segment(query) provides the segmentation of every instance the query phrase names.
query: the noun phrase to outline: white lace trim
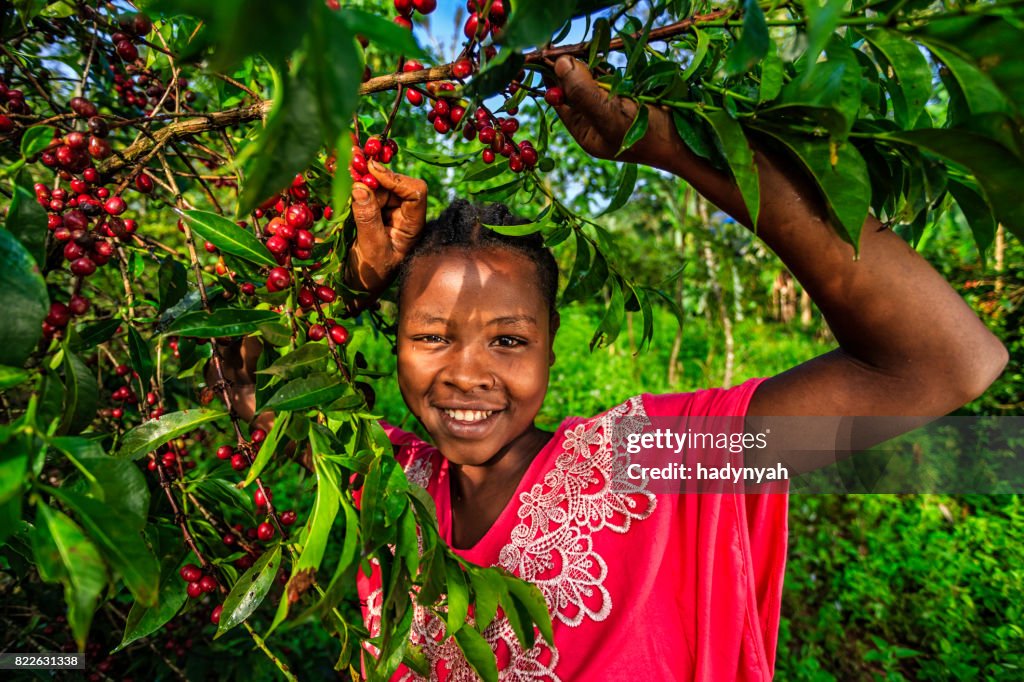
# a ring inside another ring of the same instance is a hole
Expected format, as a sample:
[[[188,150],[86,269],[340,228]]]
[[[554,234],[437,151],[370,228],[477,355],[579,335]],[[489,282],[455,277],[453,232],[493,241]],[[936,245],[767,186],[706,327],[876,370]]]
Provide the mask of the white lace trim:
[[[578,626],[586,620],[604,621],[613,609],[612,599],[604,584],[608,574],[607,562],[593,548],[593,533],[605,530],[625,534],[634,522],[648,518],[656,508],[656,496],[626,475],[631,456],[625,449],[625,433],[637,432],[649,423],[641,398],[635,397],[605,414],[578,425],[565,433],[563,451],[555,458],[555,466],[544,477],[543,482],[520,494],[519,522],[512,530],[509,542],[499,552],[499,565],[539,587],[554,618],[568,626]],[[507,618],[501,613],[482,634],[496,652],[506,652],[510,662],[499,672],[499,680],[511,682],[561,682],[555,670],[559,659],[558,649],[541,640],[529,651],[522,650]],[[421,647],[431,666],[431,680],[439,679],[437,667],[442,667],[452,682],[471,682],[478,679],[451,636],[444,639],[444,622],[417,604],[409,641]],[[408,477],[425,487],[433,471],[429,459],[422,458],[405,469]],[[367,625],[372,635],[380,630],[380,589],[368,596]],[[411,672],[400,678],[404,681],[424,679]]]

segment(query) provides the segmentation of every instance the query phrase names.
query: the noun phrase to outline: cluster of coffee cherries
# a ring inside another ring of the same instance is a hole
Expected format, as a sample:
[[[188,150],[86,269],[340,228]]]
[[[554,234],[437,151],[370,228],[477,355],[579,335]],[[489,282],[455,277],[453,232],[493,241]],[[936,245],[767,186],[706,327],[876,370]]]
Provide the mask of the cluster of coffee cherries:
[[[16,126],[9,114],[26,115],[32,113],[25,101],[23,91],[15,88],[9,88],[8,84],[0,79],[0,136],[4,136],[12,132]]]
[[[379,183],[375,176],[369,173],[368,162],[374,160],[384,164],[389,164],[398,151],[397,142],[393,139],[376,136],[369,137],[364,145],[360,146],[357,139],[353,136],[355,143],[352,149],[352,159],[349,165],[349,174],[355,182],[360,182],[374,190],[379,187]]]
[[[216,591],[219,585],[216,579],[208,573],[206,573],[196,565],[191,563],[181,567],[179,572],[180,576],[187,584],[186,590],[189,597],[193,598],[197,598],[206,593],[210,593]]]
[[[394,20],[396,24],[411,31],[412,27],[412,19],[414,12],[418,12],[423,15],[428,15],[435,11],[437,4],[437,0],[394,0],[394,4],[395,8],[398,13]]]
[[[126,62],[134,62],[140,57],[136,43],[149,34],[153,27],[152,22],[145,13],[135,13],[133,14],[124,14],[118,18],[118,31],[111,33],[110,42],[117,56]]]
[[[463,27],[464,35],[471,40],[482,41],[489,35],[493,35],[494,39],[499,39],[501,30],[508,18],[508,8],[504,0],[491,0],[488,7],[488,0],[468,0],[466,7],[469,15]]]

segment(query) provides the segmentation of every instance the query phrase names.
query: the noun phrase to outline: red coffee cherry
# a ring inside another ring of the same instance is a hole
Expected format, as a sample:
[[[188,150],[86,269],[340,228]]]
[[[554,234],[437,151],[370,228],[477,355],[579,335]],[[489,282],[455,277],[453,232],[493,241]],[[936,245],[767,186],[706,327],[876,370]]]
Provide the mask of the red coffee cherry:
[[[245,456],[239,453],[235,453],[237,454],[232,455],[230,461],[231,468],[237,471],[241,471],[247,468],[248,462]]]
[[[154,187],[154,182],[151,176],[144,172],[142,172],[135,177],[135,186],[138,191],[147,194],[153,191]]]
[[[403,72],[408,72],[421,70],[424,68],[422,63],[415,59],[409,59],[404,63],[403,68]]]
[[[223,609],[223,605],[219,604],[211,611],[210,619],[212,624],[218,625],[220,621]]]
[[[326,335],[326,329],[321,324],[314,324],[308,329],[307,336],[310,341],[321,341]]]
[[[229,445],[223,445],[218,448],[216,452],[217,459],[226,460],[231,459],[234,454],[233,448]]]
[[[265,542],[271,540],[275,534],[275,530],[272,524],[268,522],[262,522],[257,529],[257,536],[260,540]]]
[[[138,51],[134,44],[127,40],[122,40],[116,44],[116,51],[119,57],[125,61],[132,62],[139,58]]]
[[[336,325],[330,328],[329,333],[330,337],[335,344],[339,345],[343,345],[347,343],[349,336],[347,329],[344,326]]]
[[[104,210],[110,215],[118,216],[124,213],[127,208],[125,201],[119,196],[112,196],[104,204]]]
[[[250,441],[254,444],[259,444],[263,442],[266,438],[267,433],[264,429],[260,428],[256,428],[251,431],[250,436]]]
[[[435,11],[437,4],[437,0],[412,0],[413,7],[422,14],[427,15]]]
[[[197,580],[193,582],[189,582],[187,586],[187,593],[189,597],[193,598],[197,598],[201,596],[204,592],[201,585]]]
[[[291,274],[285,267],[275,267],[269,272],[266,284],[269,291],[274,292],[288,288],[291,283]]]
[[[297,515],[295,511],[291,510],[288,510],[281,513],[279,519],[282,525],[289,526],[294,524],[297,519]]]
[[[211,576],[207,574],[202,576],[199,582],[199,584],[203,592],[212,592],[216,590],[218,586],[217,581]]]
[[[544,98],[547,103],[552,106],[561,106],[564,102],[564,94],[562,88],[556,86],[548,89],[545,93]]]
[[[336,293],[332,288],[325,285],[320,285],[316,287],[315,293],[317,298],[323,302],[330,303],[334,301],[336,297]]]
[[[200,568],[193,564],[187,564],[181,568],[179,572],[183,580],[187,582],[198,582],[202,576],[202,572]]]
[[[473,63],[468,59],[463,58],[457,61],[452,68],[452,74],[457,78],[467,78],[473,71]]]

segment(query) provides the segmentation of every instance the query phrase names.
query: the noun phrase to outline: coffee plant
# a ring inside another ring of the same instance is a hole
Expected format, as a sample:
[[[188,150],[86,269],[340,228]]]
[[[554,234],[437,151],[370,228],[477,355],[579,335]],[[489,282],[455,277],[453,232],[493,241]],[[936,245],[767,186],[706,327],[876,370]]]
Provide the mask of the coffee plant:
[[[672,296],[632,274],[600,217],[626,206],[641,175],[637,166],[588,160],[573,146],[553,111],[566,97],[552,75],[554,60],[566,54],[586,62],[608,93],[670,111],[679,136],[692,151],[734,177],[754,226],[760,201],[754,148],[772,150],[814,180],[840,234],[855,247],[869,211],[912,243],[945,211],[962,211],[983,255],[1001,225],[1018,239],[1024,236],[1024,209],[1017,195],[1024,184],[1024,11],[1019,0],[976,2],[913,0],[630,1],[470,0],[444,15],[455,24],[441,31],[437,1],[211,0],[17,0],[0,8],[0,181],[5,229],[0,230],[0,384],[4,422],[0,429],[0,589],[22,614],[1,626],[22,649],[88,652],[91,680],[155,675],[204,676],[253,647],[284,678],[329,668],[384,680],[401,664],[426,675],[424,656],[408,642],[414,601],[436,612],[482,679],[497,679],[494,655],[480,634],[501,608],[524,646],[551,633],[542,593],[500,569],[473,566],[451,552],[439,536],[432,499],[406,478],[374,413],[373,383],[382,377],[359,349],[393,332],[393,304],[364,302],[343,280],[348,249],[355,235],[348,202],[353,180],[377,188],[370,163],[388,165],[481,201],[506,201],[529,214],[529,223],[500,229],[512,234],[540,233],[571,263],[561,303],[597,298],[607,307],[590,347],[615,342],[629,310],[642,315],[642,346],[653,335],[654,305],[681,313]],[[242,336],[262,342],[256,391],[258,422],[242,420],[228,366]],[[373,562],[384,575],[381,632],[365,630],[354,589],[355,573]],[[580,191],[578,169],[602,169],[581,210],[562,190]],[[300,627],[316,631],[307,652],[278,643],[281,633]],[[645,136],[650,109],[643,105],[622,142],[623,151]],[[428,26],[437,35],[454,35],[452,50],[421,47]]]

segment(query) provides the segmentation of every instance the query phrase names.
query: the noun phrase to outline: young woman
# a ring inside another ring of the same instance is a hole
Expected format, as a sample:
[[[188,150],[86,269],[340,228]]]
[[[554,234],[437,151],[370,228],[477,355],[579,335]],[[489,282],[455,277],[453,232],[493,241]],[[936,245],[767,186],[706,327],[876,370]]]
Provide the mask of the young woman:
[[[616,439],[616,424],[665,416],[941,416],[981,394],[1005,367],[1007,351],[940,276],[897,236],[870,217],[864,226],[858,259],[833,230],[814,190],[801,175],[758,151],[762,203],[757,233],[809,291],[839,342],[839,348],[769,379],[752,379],[737,387],[663,396],[642,395],[591,419],[568,418],[553,435],[533,425],[546,393],[559,317],[554,307],[557,272],[552,258],[536,238],[508,238],[481,226],[516,221],[504,208],[480,209],[459,201],[425,227],[427,185],[375,165],[381,189],[353,188],[353,208],[358,234],[347,277],[373,298],[399,277],[398,380],[405,403],[431,436],[432,445],[391,427],[387,429],[407,475],[434,496],[443,535],[458,554],[478,564],[500,565],[539,586],[547,601],[554,626],[554,647],[541,642],[531,651],[521,651],[507,621],[500,616],[484,633],[496,651],[503,680],[623,679],[643,675],[656,679],[761,680],[772,676],[786,544],[785,495],[660,495],[620,473],[629,456]],[[609,99],[582,64],[563,56],[554,68],[566,99],[557,112],[579,145],[598,158],[613,158],[636,112],[631,100]],[[653,166],[678,175],[743,224],[751,223],[735,184],[692,153],[677,136],[668,113],[652,107],[647,135],[617,159]],[[418,608],[411,637],[423,649],[438,679],[475,679],[441,622]],[[380,586],[377,574],[359,578],[368,627],[379,627]],[[251,404],[250,376],[255,354],[248,345],[236,363],[236,393]],[[414,677],[403,667],[395,678]]]

